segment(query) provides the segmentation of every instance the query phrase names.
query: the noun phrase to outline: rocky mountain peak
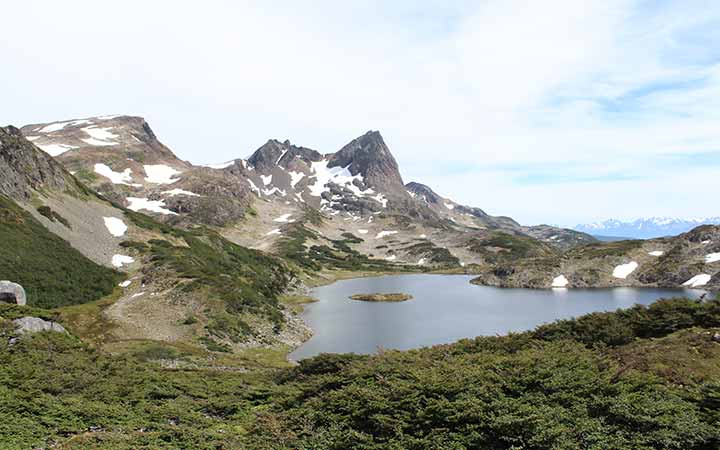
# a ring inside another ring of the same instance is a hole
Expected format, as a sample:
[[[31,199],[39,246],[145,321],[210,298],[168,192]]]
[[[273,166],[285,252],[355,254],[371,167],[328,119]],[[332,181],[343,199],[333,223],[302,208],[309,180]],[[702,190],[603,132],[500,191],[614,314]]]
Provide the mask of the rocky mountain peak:
[[[292,145],[288,139],[283,142],[275,139],[271,139],[258,149],[248,158],[248,162],[252,167],[256,168],[261,172],[266,172],[271,171],[275,166],[287,167],[293,159],[299,159],[303,161],[307,164],[322,159],[322,155],[317,151],[304,147]]]
[[[353,140],[331,156],[327,167],[340,167],[347,168],[352,175],[361,174],[365,179],[367,184],[389,195],[406,197],[404,186],[397,162],[378,131],[368,131],[367,133]]]
[[[431,188],[423,184],[415,182],[410,182],[405,186],[411,196],[421,199],[428,203],[432,203],[437,204],[441,203],[442,199],[439,195],[434,192]]]
[[[15,200],[26,201],[30,200],[34,191],[42,189],[49,190],[73,191],[79,189],[72,177],[56,162],[50,156],[39,150],[24,137],[20,129],[12,126],[0,128],[0,175],[0,194],[5,195]]]

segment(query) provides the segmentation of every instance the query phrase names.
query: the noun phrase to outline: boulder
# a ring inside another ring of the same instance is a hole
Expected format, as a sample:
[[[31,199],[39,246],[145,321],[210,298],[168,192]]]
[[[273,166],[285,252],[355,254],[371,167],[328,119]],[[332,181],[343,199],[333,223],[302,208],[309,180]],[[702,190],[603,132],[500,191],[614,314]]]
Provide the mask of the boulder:
[[[12,303],[16,303],[19,305],[26,305],[26,295],[24,290],[22,286],[18,284],[8,281],[4,280],[0,282],[0,302]]]
[[[18,327],[17,330],[19,334],[34,333],[44,331],[52,331],[64,333],[68,333],[63,326],[57,323],[51,321],[47,321],[37,317],[26,316],[12,321]]]

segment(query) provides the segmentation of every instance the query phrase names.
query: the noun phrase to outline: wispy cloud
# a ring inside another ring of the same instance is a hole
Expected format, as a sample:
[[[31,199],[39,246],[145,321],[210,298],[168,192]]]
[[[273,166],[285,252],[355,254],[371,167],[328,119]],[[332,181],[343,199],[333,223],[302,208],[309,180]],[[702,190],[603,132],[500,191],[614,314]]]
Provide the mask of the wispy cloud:
[[[554,0],[543,2],[492,0],[481,2],[461,1],[233,2],[209,0],[199,9],[194,3],[128,0],[109,14],[106,5],[90,1],[61,2],[31,0],[4,5],[3,15],[11,18],[0,28],[2,121],[15,124],[107,113],[132,113],[146,116],[158,133],[181,157],[197,162],[220,161],[247,154],[270,137],[287,138],[329,153],[368,129],[380,129],[399,160],[406,179],[424,180],[445,194],[496,213],[513,215],[524,222],[573,222],[621,215],[718,215],[703,197],[717,188],[718,166],[711,161],[720,144],[720,4],[708,1]]]

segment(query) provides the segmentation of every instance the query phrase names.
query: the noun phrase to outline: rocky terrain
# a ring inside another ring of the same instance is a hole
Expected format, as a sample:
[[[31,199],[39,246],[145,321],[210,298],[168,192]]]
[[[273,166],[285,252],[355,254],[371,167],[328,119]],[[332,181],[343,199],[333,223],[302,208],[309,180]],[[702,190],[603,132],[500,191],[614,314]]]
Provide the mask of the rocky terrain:
[[[211,230],[184,231],[125,208],[87,187],[47,153],[40,150],[15,127],[0,128],[0,188],[0,272],[4,278],[19,283],[27,290],[27,302],[30,307],[59,308],[71,331],[97,344],[117,348],[139,341],[164,341],[197,349],[229,351],[252,347],[296,345],[308,336],[308,328],[279,304],[278,296],[289,287],[295,276],[283,261],[231,243]],[[157,147],[157,157],[169,159],[162,147]],[[86,156],[76,156],[73,165]],[[145,189],[155,189],[150,182]],[[233,277],[225,282],[221,277]]]
[[[70,171],[117,204],[152,215],[159,220],[186,228],[198,225],[209,225],[234,242],[252,248],[282,254],[283,243],[296,238],[298,221],[309,207],[321,213],[318,222],[303,224],[318,240],[308,243],[306,248],[352,237],[346,244],[354,251],[374,260],[433,268],[485,263],[477,252],[467,252],[468,243],[484,239],[492,232],[501,231],[514,236],[531,237],[561,249],[595,241],[589,235],[549,226],[525,227],[510,218],[490,216],[479,208],[465,206],[438,195],[429,187],[413,182],[405,184],[396,161],[379,132],[371,131],[353,140],[334,153],[323,153],[285,141],[269,140],[248,157],[204,167],[182,161],[160,142],[142,117],[107,116],[44,124],[32,124],[21,128],[27,138],[63,163]]]
[[[526,258],[503,261],[494,266],[483,268],[475,283],[506,287],[559,288],[588,287],[637,286],[702,288],[716,291],[720,286],[720,226],[704,225],[676,237],[645,240],[630,240],[580,246],[559,253],[551,252]]]
[[[160,341],[203,351],[236,353],[252,348],[290,348],[309,336],[309,331],[295,313],[279,304],[282,293],[303,290],[298,280],[333,271],[460,271],[477,274],[476,283],[510,287],[559,288],[608,286],[717,287],[720,256],[719,227],[701,227],[675,238],[601,244],[587,234],[545,225],[524,226],[507,217],[489,215],[479,208],[462,205],[417,182],[404,183],[397,163],[378,131],[367,132],[331,154],[271,139],[246,158],[210,166],[197,166],[181,160],[158,140],[146,122],[138,117],[112,116],[0,129],[0,217],[6,245],[2,251],[16,259],[3,270],[14,275],[27,288],[30,306],[62,307],[69,330],[110,349],[121,349],[132,341]],[[55,285],[55,270],[65,271],[64,286]],[[98,300],[90,309],[75,306]],[[61,295],[47,295],[53,289]]]

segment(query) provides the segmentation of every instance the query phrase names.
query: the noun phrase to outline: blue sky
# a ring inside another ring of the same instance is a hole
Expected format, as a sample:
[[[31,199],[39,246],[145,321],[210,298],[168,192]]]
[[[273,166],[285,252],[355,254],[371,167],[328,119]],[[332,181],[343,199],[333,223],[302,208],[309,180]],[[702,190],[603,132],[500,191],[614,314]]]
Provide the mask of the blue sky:
[[[720,215],[712,199],[720,178],[720,3],[709,1],[393,1],[305,1],[249,2],[210,0],[202,3],[128,0],[110,7],[101,1],[24,1],[2,6],[6,20],[0,32],[3,69],[0,73],[0,123],[17,124],[120,113],[145,116],[160,138],[182,158],[197,163],[217,162],[246,155],[272,137],[331,152],[369,129],[380,130],[399,162],[406,181],[422,181],[452,199],[526,222],[570,225],[612,217]]]

